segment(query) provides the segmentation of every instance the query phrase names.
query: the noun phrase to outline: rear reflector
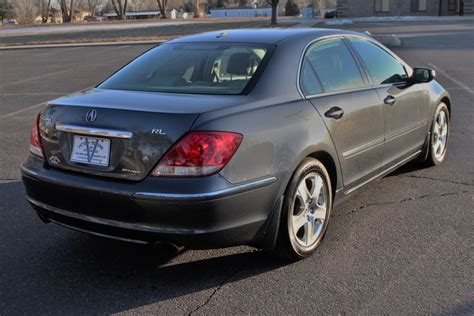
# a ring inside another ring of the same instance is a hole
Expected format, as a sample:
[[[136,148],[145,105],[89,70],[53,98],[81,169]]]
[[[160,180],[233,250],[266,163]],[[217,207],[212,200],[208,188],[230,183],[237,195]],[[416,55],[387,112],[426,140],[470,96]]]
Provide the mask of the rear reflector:
[[[30,152],[40,157],[44,158],[43,147],[41,142],[39,126],[40,118],[40,114],[38,114],[35,120],[31,131],[30,142]]]
[[[180,140],[166,153],[152,173],[153,176],[188,177],[194,177],[211,175],[219,171],[225,166],[235,153],[239,146],[243,138],[241,134],[229,132],[205,131],[195,131],[187,134]]]

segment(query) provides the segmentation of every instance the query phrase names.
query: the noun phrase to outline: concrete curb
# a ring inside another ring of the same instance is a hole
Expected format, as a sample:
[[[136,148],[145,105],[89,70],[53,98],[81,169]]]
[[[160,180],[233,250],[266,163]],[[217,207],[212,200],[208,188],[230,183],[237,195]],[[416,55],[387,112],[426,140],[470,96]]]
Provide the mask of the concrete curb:
[[[50,48],[58,48],[77,47],[81,47],[92,46],[90,47],[99,46],[107,46],[130,45],[151,45],[155,44],[156,45],[164,43],[166,41],[157,41],[148,40],[144,41],[130,41],[112,42],[108,42],[74,43],[70,43],[48,44],[22,45],[12,46],[0,46],[0,50],[8,50],[27,49]]]
[[[474,20],[474,16],[464,15],[466,16],[398,16],[376,17],[367,17],[347,18],[344,19],[350,19],[354,23],[369,23],[392,22],[433,22],[456,21],[470,21]],[[342,20],[343,18],[337,18]]]
[[[145,41],[131,41],[109,42],[71,43],[45,44],[27,45],[5,46],[0,46],[0,50],[7,50],[30,49],[53,48],[83,47],[108,46],[133,45],[156,45],[164,43],[164,41],[143,40]],[[394,34],[373,34],[366,32],[367,34],[375,39],[381,43],[389,47],[398,47],[402,45],[401,39]]]

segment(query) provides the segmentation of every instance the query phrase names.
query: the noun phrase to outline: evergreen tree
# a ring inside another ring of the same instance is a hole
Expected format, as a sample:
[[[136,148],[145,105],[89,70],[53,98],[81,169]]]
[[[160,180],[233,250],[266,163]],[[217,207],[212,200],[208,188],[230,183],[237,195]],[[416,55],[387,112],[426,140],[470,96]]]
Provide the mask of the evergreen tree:
[[[288,16],[296,16],[300,14],[300,12],[297,4],[292,0],[288,0],[285,6],[285,15]]]

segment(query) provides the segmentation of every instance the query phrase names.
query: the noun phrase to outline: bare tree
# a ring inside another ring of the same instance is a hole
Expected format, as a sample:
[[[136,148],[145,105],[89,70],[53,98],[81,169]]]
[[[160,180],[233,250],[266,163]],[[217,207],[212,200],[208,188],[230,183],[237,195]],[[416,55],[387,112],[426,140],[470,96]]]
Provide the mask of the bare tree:
[[[317,0],[316,3],[316,5],[319,11],[320,16],[323,18],[325,14],[323,13],[326,11],[322,11],[328,7],[328,1],[326,0]]]
[[[13,17],[14,13],[14,8],[8,0],[0,0],[0,17],[2,25],[4,25],[4,20],[6,19],[10,19]]]
[[[101,0],[87,0],[87,7],[90,12],[92,16],[96,16],[97,12],[99,8],[103,3],[103,1]]]
[[[46,23],[48,22],[51,6],[51,0],[39,0],[38,3],[38,7],[41,15],[42,21],[42,23]]]
[[[277,12],[278,8],[279,0],[266,0],[266,2],[270,5],[272,10],[271,11],[271,25],[277,25]]]
[[[112,5],[116,14],[117,14],[117,18],[122,20],[126,20],[126,16],[127,10],[128,0],[110,0],[112,1]]]
[[[74,0],[70,0],[69,4],[69,8],[67,2],[69,0],[59,0],[61,10],[63,18],[63,23],[67,23],[72,21],[73,12]]]
[[[162,19],[166,19],[166,8],[168,1],[169,0],[157,0],[158,7],[160,12],[160,16]]]
[[[37,8],[33,3],[33,1],[29,0],[16,0],[15,4],[14,5],[14,11],[16,18],[17,22],[20,24],[32,24],[34,21],[36,17],[37,13]]]
[[[156,10],[157,6],[157,0],[129,0],[129,2],[128,6],[129,10],[137,11],[144,10]]]

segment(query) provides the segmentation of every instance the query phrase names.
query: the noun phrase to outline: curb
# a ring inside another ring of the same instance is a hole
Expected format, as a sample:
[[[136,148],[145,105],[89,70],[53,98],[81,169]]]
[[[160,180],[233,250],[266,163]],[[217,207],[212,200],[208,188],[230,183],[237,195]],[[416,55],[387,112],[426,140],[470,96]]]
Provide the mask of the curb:
[[[10,50],[31,49],[54,48],[82,47],[109,46],[132,45],[159,45],[164,43],[166,41],[156,41],[149,40],[145,41],[132,41],[110,42],[101,42],[79,43],[46,44],[28,45],[6,46],[0,46],[0,50]],[[378,34],[367,34],[372,37],[381,43],[389,47],[398,47],[402,45],[401,39],[394,34],[376,35]]]
[[[131,45],[158,45],[163,43],[166,41],[159,41],[148,40],[144,41],[132,41],[110,42],[106,42],[74,43],[70,43],[48,44],[22,45],[10,46],[0,46],[0,50],[8,50],[27,49],[50,48],[56,48],[77,47],[81,47],[92,46],[90,47],[99,46],[108,46]]]

